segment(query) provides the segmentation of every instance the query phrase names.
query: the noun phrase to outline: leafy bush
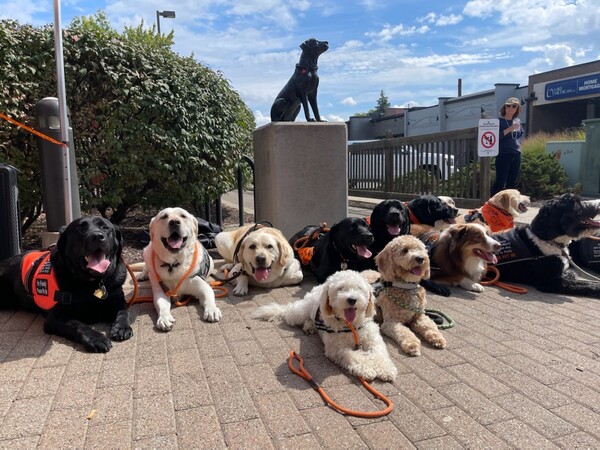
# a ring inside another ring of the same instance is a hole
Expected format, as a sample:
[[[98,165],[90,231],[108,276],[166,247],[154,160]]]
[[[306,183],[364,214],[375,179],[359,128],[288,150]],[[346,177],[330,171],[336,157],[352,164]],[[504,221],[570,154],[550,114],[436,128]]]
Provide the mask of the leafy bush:
[[[237,165],[243,155],[251,154],[252,132],[255,126],[253,115],[223,76],[197,63],[193,57],[181,57],[170,50],[173,35],[159,36],[152,30],[144,30],[142,24],[119,33],[112,29],[103,14],[94,17],[75,19],[64,32],[65,83],[81,186],[82,209],[96,208],[104,216],[118,224],[132,208],[139,206],[145,209],[179,205],[198,213],[202,204],[229,190],[235,185]],[[0,22],[0,110],[30,126],[34,125],[33,108],[42,97],[55,96],[53,30],[49,27],[34,27],[5,20]],[[12,127],[0,126],[0,156],[21,171],[19,182],[23,217],[30,221],[39,215],[41,202],[40,175],[35,138]]]

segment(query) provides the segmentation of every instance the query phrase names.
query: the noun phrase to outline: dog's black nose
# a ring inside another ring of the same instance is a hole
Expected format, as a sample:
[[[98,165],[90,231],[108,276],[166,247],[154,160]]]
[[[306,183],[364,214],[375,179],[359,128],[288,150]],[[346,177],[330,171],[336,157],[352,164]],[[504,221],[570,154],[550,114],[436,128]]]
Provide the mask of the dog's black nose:
[[[171,219],[173,220],[169,220],[169,226],[179,226],[181,223],[181,221],[176,219]]]
[[[416,257],[415,260],[417,263],[422,264],[424,260],[424,258],[422,257]]]
[[[355,305],[357,300],[353,298],[348,298],[347,301],[348,304],[352,306],[354,306]]]
[[[107,239],[106,238],[105,234],[99,231],[96,232],[95,232],[91,235],[91,239],[95,242],[103,242]]]
[[[266,257],[263,255],[258,255],[257,257],[256,255],[256,260],[257,264],[264,264],[266,261]]]

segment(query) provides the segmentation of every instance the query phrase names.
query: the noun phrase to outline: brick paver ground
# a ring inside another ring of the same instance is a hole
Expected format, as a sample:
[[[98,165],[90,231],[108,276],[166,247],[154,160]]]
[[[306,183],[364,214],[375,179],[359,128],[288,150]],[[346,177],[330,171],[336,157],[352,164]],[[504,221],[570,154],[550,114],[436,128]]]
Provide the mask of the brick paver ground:
[[[456,321],[456,327],[445,331],[449,348],[438,351],[425,345],[422,357],[406,357],[390,339],[385,341],[400,372],[395,383],[373,383],[396,403],[394,411],[380,420],[345,417],[325,406],[316,392],[303,380],[290,372],[285,361],[291,348],[299,352],[316,380],[339,402],[350,407],[373,410],[383,407],[354,380],[323,356],[323,347],[317,336],[306,336],[297,328],[249,319],[249,314],[256,306],[275,301],[284,303],[299,298],[316,283],[310,275],[300,286],[267,290],[252,288],[247,296],[219,299],[224,319],[215,325],[201,321],[202,309],[196,302],[173,310],[178,323],[170,333],[158,332],[153,325],[157,317],[151,302],[132,305],[134,338],[115,345],[108,354],[88,354],[80,346],[43,333],[41,316],[16,311],[0,312],[0,448],[345,448],[600,448],[600,353],[600,300],[542,294],[532,289],[527,295],[515,295],[491,286],[479,295],[455,288],[450,299],[429,294],[429,306],[444,311]]]

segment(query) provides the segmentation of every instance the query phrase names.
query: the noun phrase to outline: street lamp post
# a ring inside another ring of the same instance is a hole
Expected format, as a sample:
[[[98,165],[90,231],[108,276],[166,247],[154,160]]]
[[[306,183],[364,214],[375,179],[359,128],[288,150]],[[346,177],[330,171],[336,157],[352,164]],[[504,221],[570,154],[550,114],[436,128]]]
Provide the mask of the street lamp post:
[[[160,17],[169,18],[175,18],[176,16],[175,11],[158,11],[157,9],[156,13],[157,23],[157,31],[159,36],[161,35],[160,24]]]

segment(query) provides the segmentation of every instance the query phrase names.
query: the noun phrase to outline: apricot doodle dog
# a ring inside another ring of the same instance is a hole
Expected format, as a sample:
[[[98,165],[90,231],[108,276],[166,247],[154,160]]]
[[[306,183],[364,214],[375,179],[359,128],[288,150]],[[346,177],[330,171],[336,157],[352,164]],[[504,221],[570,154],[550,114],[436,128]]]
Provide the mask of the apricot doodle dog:
[[[427,303],[425,289],[419,284],[421,280],[429,278],[430,274],[430,262],[426,247],[419,239],[410,235],[406,235],[395,238],[375,257],[383,287],[378,296],[376,303],[377,307],[381,309],[382,317],[381,332],[399,344],[403,352],[411,356],[419,356],[421,352],[421,342],[418,335],[435,348],[446,348],[446,341],[435,323],[425,313]]]

